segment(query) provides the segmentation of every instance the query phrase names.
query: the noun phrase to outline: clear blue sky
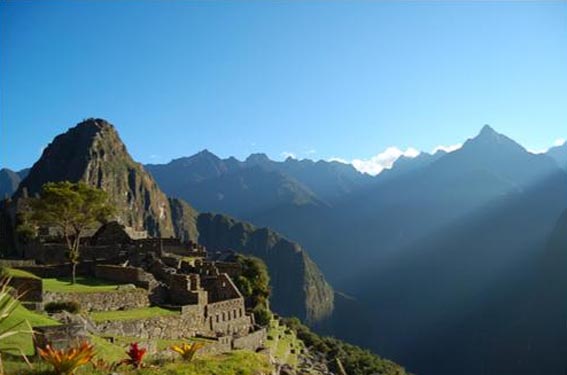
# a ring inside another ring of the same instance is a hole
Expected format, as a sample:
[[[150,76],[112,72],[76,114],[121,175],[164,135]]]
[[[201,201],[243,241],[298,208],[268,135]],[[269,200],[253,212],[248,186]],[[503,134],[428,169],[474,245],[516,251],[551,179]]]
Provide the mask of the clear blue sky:
[[[476,134],[485,122],[532,149],[546,148],[558,137],[567,137],[567,2],[447,2],[261,1],[253,2],[89,1],[67,2],[35,1],[1,1],[0,12],[0,167],[21,168],[32,165],[51,138],[87,117],[103,117],[115,124],[133,156],[140,162],[163,162],[207,148],[223,157],[231,155],[242,158],[252,152],[264,152],[275,159],[287,151],[314,158],[368,158],[389,146],[412,147],[428,151],[440,144],[454,144]]]

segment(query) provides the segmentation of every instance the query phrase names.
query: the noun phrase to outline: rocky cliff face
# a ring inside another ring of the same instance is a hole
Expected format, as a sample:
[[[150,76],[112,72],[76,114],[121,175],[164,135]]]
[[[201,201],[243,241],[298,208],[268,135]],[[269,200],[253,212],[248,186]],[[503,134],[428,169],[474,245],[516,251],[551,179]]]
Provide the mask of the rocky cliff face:
[[[32,168],[29,174],[21,183],[14,197],[22,196],[25,190],[31,196],[39,192],[44,183],[67,180],[73,182],[82,181],[107,191],[117,209],[117,220],[138,230],[147,230],[150,235],[166,237],[173,236],[202,243],[212,250],[231,249],[260,257],[267,263],[272,279],[273,295],[272,302],[274,310],[280,314],[297,316],[309,322],[315,323],[331,314],[333,306],[333,291],[317,267],[300,246],[283,238],[271,230],[258,228],[222,215],[201,214],[182,199],[167,198],[144,168],[132,159],[114,127],[103,119],[89,119],[55,138]]]
[[[168,199],[144,168],[130,157],[115,128],[106,121],[99,119],[89,119],[55,138],[44,151],[41,157],[34,165],[29,174],[19,186],[16,196],[20,195],[26,188],[30,197],[39,192],[46,182],[65,181],[83,181],[106,191],[117,208],[117,220],[138,230],[147,230],[150,235],[168,237],[174,235]]]
[[[286,316],[296,316],[310,323],[316,323],[326,318],[332,313],[334,300],[333,291],[318,268],[303,249],[297,244],[287,240],[275,232],[265,228],[259,228],[247,223],[243,223],[224,215],[202,214],[197,217],[197,226],[199,234],[199,241],[211,250],[231,249],[246,254],[257,256],[265,261],[269,270],[273,291],[272,308],[277,312]]]

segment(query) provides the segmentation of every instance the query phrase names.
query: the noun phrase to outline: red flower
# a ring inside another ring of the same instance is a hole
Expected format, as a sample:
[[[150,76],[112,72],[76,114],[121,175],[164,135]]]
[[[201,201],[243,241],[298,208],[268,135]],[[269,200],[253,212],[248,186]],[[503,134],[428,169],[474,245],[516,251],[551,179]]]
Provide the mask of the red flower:
[[[142,364],[143,358],[148,350],[144,348],[140,348],[138,342],[130,343],[130,347],[126,354],[130,357],[120,362],[124,364],[130,365],[135,368],[140,368]]]

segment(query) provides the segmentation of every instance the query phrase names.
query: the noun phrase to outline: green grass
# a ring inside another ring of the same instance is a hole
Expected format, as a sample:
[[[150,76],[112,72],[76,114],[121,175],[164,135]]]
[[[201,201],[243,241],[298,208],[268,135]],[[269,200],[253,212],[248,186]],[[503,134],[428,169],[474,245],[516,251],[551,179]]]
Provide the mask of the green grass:
[[[103,359],[108,362],[113,362],[121,360],[126,358],[124,347],[119,344],[112,343],[105,339],[101,337],[95,336],[91,336],[91,341],[93,345],[94,343],[96,354],[96,359]]]
[[[214,340],[203,338],[192,337],[185,339],[152,339],[151,341],[157,343],[157,349],[160,351],[168,350],[171,346],[189,342],[200,342],[205,344],[214,342]],[[143,346],[146,341],[147,340],[134,337],[120,336],[114,336],[113,338],[115,343],[121,347],[125,347],[131,343],[135,342],[139,342]]]
[[[113,311],[97,312],[93,312],[89,315],[95,322],[99,322],[113,320],[128,320],[143,319],[150,318],[156,316],[170,316],[179,315],[181,312],[169,310],[155,306],[151,307],[127,310]]]
[[[302,341],[298,339],[293,331],[286,333],[287,327],[283,325],[280,327],[278,320],[272,320],[269,325],[267,335],[273,338],[267,340],[266,346],[271,350],[272,354],[279,362],[288,364],[295,367],[298,363],[298,355],[300,350],[304,348],[304,345]],[[295,353],[291,352],[295,349]]]
[[[234,351],[226,354],[211,356],[205,356],[188,363],[177,360],[160,361],[154,364],[150,358],[146,361],[147,365],[146,368],[135,370],[123,365],[119,367],[116,372],[122,375],[252,375],[269,374],[273,372],[273,368],[270,364],[266,355],[247,351]],[[30,370],[22,361],[15,361],[15,359],[11,359],[5,362],[7,374],[30,375],[52,375],[48,367],[40,362],[34,363],[34,369]],[[95,369],[91,365],[87,365],[76,371],[75,375],[108,375],[109,371]],[[116,361],[124,358],[123,349],[116,348],[114,345],[106,343],[105,345],[109,345],[106,350],[113,350],[122,356],[116,357]],[[111,362],[115,361],[110,358],[104,357],[105,361]],[[96,346],[101,342],[95,342]]]
[[[71,278],[53,278],[43,279],[43,291],[65,293],[73,293],[71,292],[82,293],[107,292],[116,291],[119,284],[107,282],[103,280],[91,278],[77,277],[76,285],[71,283]]]

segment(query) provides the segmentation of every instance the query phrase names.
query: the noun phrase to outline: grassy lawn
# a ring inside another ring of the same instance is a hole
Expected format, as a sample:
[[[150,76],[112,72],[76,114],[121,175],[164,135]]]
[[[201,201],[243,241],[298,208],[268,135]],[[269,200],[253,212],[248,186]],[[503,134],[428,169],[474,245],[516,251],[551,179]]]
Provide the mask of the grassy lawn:
[[[95,322],[99,322],[111,320],[130,320],[150,318],[156,316],[167,316],[178,315],[181,313],[178,311],[173,311],[155,306],[153,307],[142,308],[136,309],[116,311],[94,312],[91,313],[90,316]]]
[[[75,292],[84,293],[103,292],[116,291],[118,284],[109,282],[103,280],[83,277],[77,277],[77,284],[71,284],[71,278],[57,278],[43,279],[43,287],[44,291],[64,293],[68,293]]]

